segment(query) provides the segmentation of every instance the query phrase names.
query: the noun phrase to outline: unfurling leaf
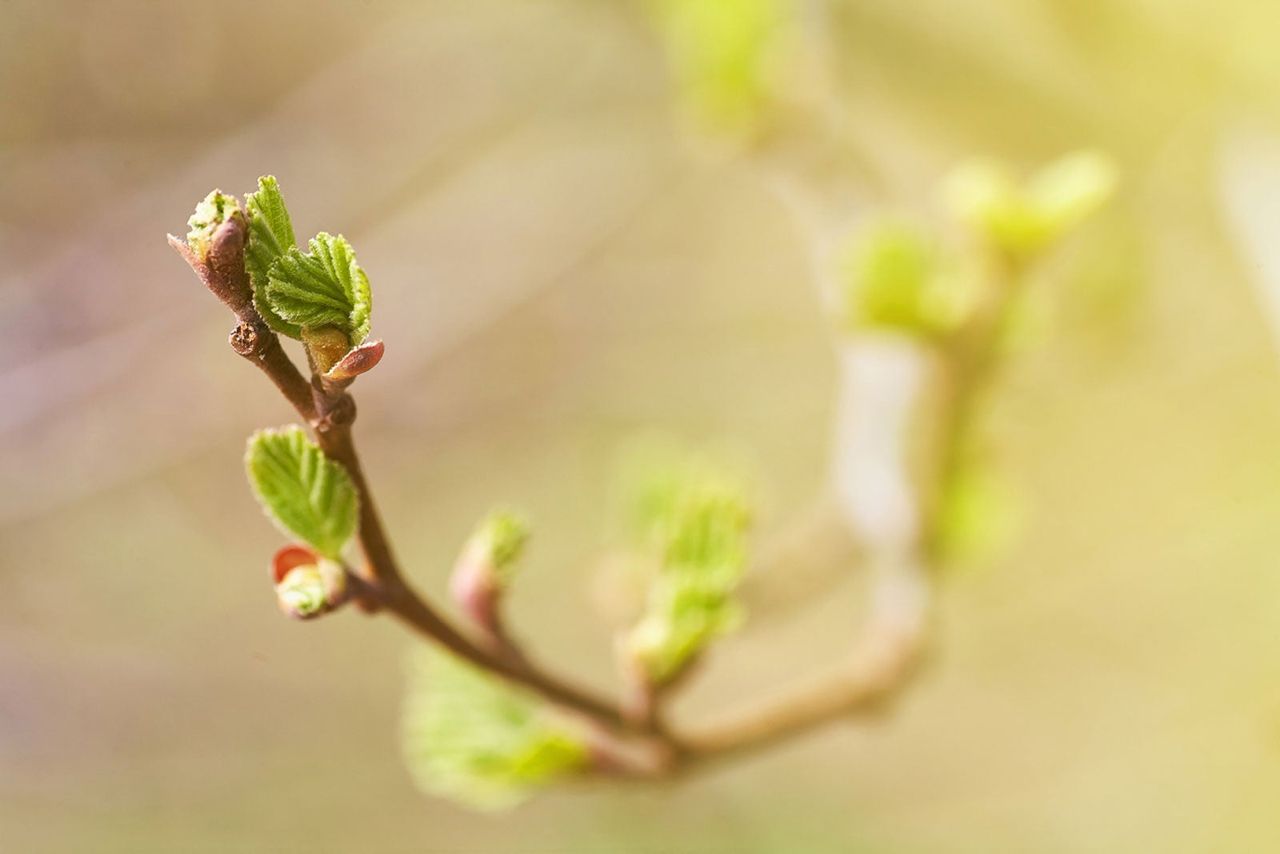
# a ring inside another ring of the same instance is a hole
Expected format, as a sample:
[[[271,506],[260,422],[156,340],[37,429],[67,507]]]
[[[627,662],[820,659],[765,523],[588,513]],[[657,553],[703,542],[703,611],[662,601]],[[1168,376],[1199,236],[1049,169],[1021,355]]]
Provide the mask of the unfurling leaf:
[[[509,511],[499,510],[491,513],[480,524],[468,539],[454,567],[450,580],[450,590],[456,604],[479,626],[489,629],[494,628],[499,603],[529,536],[529,525],[523,518]]]
[[[842,259],[841,270],[844,324],[850,330],[882,329],[927,336],[943,333],[955,328],[967,318],[976,300],[977,292],[973,281],[945,264],[938,247],[921,229],[905,223],[887,221],[874,224],[858,233]]]
[[[1069,155],[1045,167],[1025,182],[1019,182],[1004,164],[988,160],[973,161],[958,167],[946,181],[946,198],[956,217],[973,229],[993,247],[1015,259],[1024,259],[1044,250],[1097,210],[1111,196],[1117,181],[1116,168],[1110,159],[1097,152],[1085,151]]]
[[[512,806],[557,778],[583,766],[589,756],[582,736],[545,706],[514,687],[480,671],[444,651],[431,649],[418,652],[413,659],[402,722],[403,749],[409,769],[422,789],[482,809],[498,809]]]
[[[746,538],[751,514],[743,489],[722,471],[703,463],[684,460],[650,469],[645,483],[637,491],[637,508],[642,536],[657,559],[660,568],[651,585],[644,615],[627,636],[626,649],[655,683],[671,680],[709,641],[736,628],[743,621],[742,609],[732,598],[746,565]]]
[[[494,510],[480,523],[469,539],[467,548],[484,558],[494,569],[503,581],[508,581],[513,568],[523,551],[530,534],[529,524],[522,516],[507,510]]]
[[[300,336],[300,328],[276,315],[264,298],[270,267],[284,253],[296,247],[296,240],[289,213],[274,175],[259,178],[257,191],[246,196],[246,209],[248,217],[248,239],[245,252],[245,263],[254,289],[255,306],[262,317],[274,331],[296,339]]]
[[[345,469],[325,456],[319,447],[309,440],[300,428],[290,427],[279,430],[260,431],[249,439],[246,466],[251,484],[261,504],[280,527],[311,545],[323,556],[336,560],[356,529],[358,501],[355,487]]]
[[[188,245],[202,261],[207,258],[213,234],[221,224],[236,216],[243,216],[239,203],[234,196],[227,195],[216,189],[198,204],[188,223],[190,230],[187,236]]]
[[[368,278],[356,261],[352,247],[343,237],[320,233],[309,242],[309,252],[305,253],[294,247],[273,261],[268,271],[264,298],[274,315],[300,330],[317,330],[329,328],[341,331],[348,337],[348,347],[363,343],[369,332],[371,298]]]
[[[317,565],[299,567],[290,571],[276,586],[278,601],[282,610],[291,615],[305,619],[319,614],[327,605],[324,581]]]
[[[272,558],[270,569],[279,607],[286,615],[300,619],[309,619],[332,610],[347,600],[347,581],[345,571],[341,565],[322,557],[309,548],[296,544],[289,544],[279,549]]]

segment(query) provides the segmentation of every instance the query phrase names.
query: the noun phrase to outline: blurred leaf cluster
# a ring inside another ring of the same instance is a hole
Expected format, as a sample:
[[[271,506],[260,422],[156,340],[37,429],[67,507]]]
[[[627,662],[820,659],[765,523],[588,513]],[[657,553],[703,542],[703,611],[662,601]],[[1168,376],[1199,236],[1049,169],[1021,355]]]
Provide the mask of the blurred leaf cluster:
[[[626,647],[651,680],[660,683],[674,677],[711,640],[739,626],[744,615],[732,596],[746,566],[748,529],[752,515],[744,487],[723,468],[702,460],[686,457],[644,467],[641,479],[633,485],[636,523],[643,543],[655,559],[659,570],[651,582],[645,613],[627,636]]]
[[[791,48],[789,32],[794,12],[788,0],[652,0],[651,5],[661,31],[680,100],[697,124],[711,131],[747,137],[759,132],[767,120],[767,112],[778,91],[778,62]]]
[[[1094,151],[1071,153],[1019,183],[1011,168],[992,160],[977,160],[959,165],[944,181],[944,198],[953,217],[973,236],[978,252],[947,246],[939,232],[900,219],[874,219],[853,232],[840,256],[838,278],[842,285],[841,322],[847,331],[887,330],[927,339],[943,337],[959,330],[988,303],[1000,297],[994,291],[1005,284],[1022,288],[1022,283],[1005,281],[1045,254],[1111,197],[1116,181],[1115,167],[1108,158]]]
[[[957,168],[947,180],[945,194],[949,207],[956,217],[995,248],[1016,260],[1028,259],[1046,250],[1098,209],[1112,195],[1117,179],[1116,167],[1105,155],[1094,151],[1081,151],[1066,156],[1038,171],[1021,183],[1006,164],[987,159],[973,161]]]
[[[514,805],[541,787],[580,768],[588,758],[588,747],[579,733],[540,702],[441,650],[428,648],[414,653],[403,715],[402,740],[406,762],[422,789],[483,809],[500,809]]]

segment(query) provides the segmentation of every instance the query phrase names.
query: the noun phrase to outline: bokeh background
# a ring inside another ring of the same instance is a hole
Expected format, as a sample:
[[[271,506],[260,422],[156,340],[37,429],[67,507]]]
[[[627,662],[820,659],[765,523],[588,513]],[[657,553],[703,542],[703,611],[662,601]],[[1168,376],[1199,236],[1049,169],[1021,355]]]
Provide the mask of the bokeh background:
[[[560,789],[493,817],[419,795],[400,759],[396,733],[407,637],[393,623],[349,614],[302,626],[276,614],[263,566],[279,539],[250,498],[239,461],[250,430],[291,420],[274,391],[225,348],[228,318],[163,242],[211,187],[246,193],[260,173],[279,175],[301,234],[342,230],[355,244],[377,292],[373,331],[389,343],[386,362],[358,385],[361,444],[391,530],[413,577],[438,595],[454,552],[476,518],[499,500],[527,507],[538,529],[512,618],[542,656],[612,688],[608,591],[592,578],[616,527],[610,497],[615,454],[636,432],[653,430],[749,455],[764,487],[761,542],[791,533],[825,492],[834,369],[802,235],[747,158],[709,148],[679,119],[660,43],[641,4],[595,0],[160,3],[3,0],[0,18],[0,851],[969,852],[1273,851],[1279,846],[1280,746],[1280,372],[1271,309],[1280,280],[1279,16],[1269,2],[833,0],[826,26],[857,169],[848,173],[869,205],[932,215],[938,178],[960,157],[986,152],[1028,167],[1083,145],[1111,152],[1124,179],[1118,199],[1070,248],[1049,334],[1004,376],[989,416],[1001,463],[1021,495],[1019,538],[1004,552],[943,579],[935,656],[923,682],[877,725],[835,727],[710,774],[665,787]],[[753,622],[722,648],[677,711],[687,719],[777,688],[799,669],[834,658],[862,613],[858,577],[820,548],[749,583]]]

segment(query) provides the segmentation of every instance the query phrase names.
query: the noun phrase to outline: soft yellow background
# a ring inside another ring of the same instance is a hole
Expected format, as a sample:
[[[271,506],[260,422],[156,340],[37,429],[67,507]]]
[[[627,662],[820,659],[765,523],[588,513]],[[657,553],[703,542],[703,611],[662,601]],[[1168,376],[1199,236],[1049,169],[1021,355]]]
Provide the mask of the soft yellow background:
[[[278,538],[251,500],[239,464],[246,433],[291,417],[272,390],[224,347],[228,318],[163,243],[211,186],[242,193],[265,171],[280,176],[301,234],[334,229],[353,239],[376,290],[374,329],[389,345],[384,365],[358,385],[360,442],[400,552],[416,580],[440,594],[448,561],[474,519],[496,500],[526,505],[539,528],[513,603],[515,624],[542,655],[610,688],[609,631],[590,572],[615,526],[608,510],[613,453],[638,429],[746,449],[767,489],[760,536],[768,541],[822,496],[833,371],[801,239],[747,162],[706,155],[675,118],[660,51],[638,6],[589,0],[151,3],[8,0],[0,17],[0,851],[985,852],[1274,851],[1280,846],[1280,364],[1264,312],[1258,242],[1242,244],[1232,222],[1265,223],[1279,77],[1280,16],[1270,2],[850,0],[831,4],[838,74],[870,200],[930,215],[937,178],[960,156],[991,152],[1026,167],[1086,144],[1113,152],[1125,176],[1118,202],[1065,253],[1052,333],[1007,375],[990,418],[1002,465],[1023,496],[1022,536],[1007,554],[945,580],[936,653],[924,681],[878,726],[838,727],[705,776],[664,788],[556,790],[509,814],[484,817],[417,794],[399,759],[396,730],[406,636],[392,623],[349,614],[302,626],[275,613],[264,565]],[[793,566],[753,582],[755,623],[720,651],[678,712],[689,718],[782,685],[797,669],[834,658],[861,613],[856,583],[839,569]],[[1232,180],[1258,209],[1226,211]]]

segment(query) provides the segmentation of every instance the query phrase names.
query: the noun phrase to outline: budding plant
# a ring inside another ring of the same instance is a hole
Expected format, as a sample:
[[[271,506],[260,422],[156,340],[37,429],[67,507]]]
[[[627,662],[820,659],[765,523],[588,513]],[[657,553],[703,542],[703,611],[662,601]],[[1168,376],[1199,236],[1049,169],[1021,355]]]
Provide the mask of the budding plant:
[[[259,431],[248,440],[245,463],[251,490],[287,541],[267,563],[278,607],[288,617],[310,621],[349,608],[398,620],[424,643],[414,655],[401,727],[409,770],[425,791],[484,809],[505,808],[556,782],[589,779],[660,780],[695,771],[837,721],[878,712],[912,680],[925,649],[932,589],[943,565],[982,538],[982,523],[992,515],[982,483],[980,399],[1010,352],[1040,261],[1108,196],[1115,178],[1106,159],[1087,153],[1066,158],[1024,181],[990,162],[963,166],[946,183],[945,198],[963,238],[898,220],[864,220],[842,231],[835,251],[819,256],[815,277],[829,286],[832,337],[841,374],[832,453],[832,485],[844,525],[858,536],[876,581],[866,622],[839,666],[706,722],[678,723],[668,714],[671,700],[706,663],[714,642],[736,630],[748,616],[735,593],[753,561],[751,492],[735,473],[693,455],[646,468],[631,490],[635,543],[650,568],[641,613],[613,639],[621,686],[614,697],[599,692],[534,659],[503,617],[531,531],[522,514],[500,509],[481,521],[461,549],[449,583],[457,621],[414,587],[396,558],[356,449],[352,384],[382,361],[385,345],[371,336],[371,284],[347,239],[321,232],[300,247],[277,181],[267,176],[242,200],[215,190],[196,206],[186,238],[168,237],[171,245],[235,318],[230,347],[271,381],[297,413],[300,424]],[[771,99],[765,59],[777,46],[778,0],[748,0],[737,17],[713,0],[662,0],[656,4],[690,103],[737,134],[760,125]],[[302,369],[285,353],[280,336],[300,341],[307,362]],[[937,405],[921,407],[928,391]]]

